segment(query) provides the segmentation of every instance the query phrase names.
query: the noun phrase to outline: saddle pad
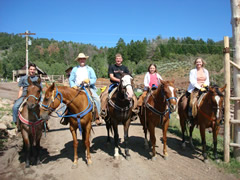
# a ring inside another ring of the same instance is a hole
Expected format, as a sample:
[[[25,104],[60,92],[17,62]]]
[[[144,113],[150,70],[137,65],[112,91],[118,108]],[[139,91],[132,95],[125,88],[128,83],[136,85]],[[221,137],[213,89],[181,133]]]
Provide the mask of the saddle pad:
[[[200,97],[198,99],[198,104],[197,102],[198,108],[203,98],[207,93],[202,93]]]
[[[114,94],[118,87],[115,87],[110,93],[108,97],[110,100],[113,94]]]

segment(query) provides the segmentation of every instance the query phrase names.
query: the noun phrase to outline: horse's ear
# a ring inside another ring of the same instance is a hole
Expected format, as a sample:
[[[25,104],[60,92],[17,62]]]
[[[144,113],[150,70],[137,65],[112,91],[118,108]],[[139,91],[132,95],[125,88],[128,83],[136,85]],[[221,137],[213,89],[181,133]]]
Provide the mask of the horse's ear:
[[[165,81],[160,79],[160,84],[163,85],[165,84]]]
[[[28,79],[29,86],[30,84],[31,86],[32,82],[29,76]]]
[[[224,91],[227,85],[226,83],[222,88],[219,88],[219,91],[222,92]]]
[[[54,81],[50,87],[52,91],[53,89],[54,91],[55,85]]]
[[[38,77],[38,82],[37,80],[38,84],[41,84],[41,79],[42,78]]]
[[[45,84],[46,88],[49,88],[49,86],[46,81]]]

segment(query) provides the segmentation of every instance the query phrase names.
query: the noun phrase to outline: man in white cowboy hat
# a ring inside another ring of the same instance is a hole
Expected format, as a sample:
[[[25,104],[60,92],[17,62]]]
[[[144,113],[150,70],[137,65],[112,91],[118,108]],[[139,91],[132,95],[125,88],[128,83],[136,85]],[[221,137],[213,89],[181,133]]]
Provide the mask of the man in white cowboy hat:
[[[90,86],[90,90],[92,94],[93,99],[96,105],[99,116],[97,116],[97,118],[95,122],[98,126],[99,125],[103,123],[103,121],[100,116],[101,108],[100,99],[98,95],[97,94],[97,89],[95,85],[96,81],[97,80],[96,75],[92,67],[86,65],[86,60],[90,57],[85,55],[84,53],[79,53],[79,54],[75,60],[76,61],[78,61],[79,65],[73,68],[70,75],[69,79],[70,87],[77,89],[82,83],[86,84]]]

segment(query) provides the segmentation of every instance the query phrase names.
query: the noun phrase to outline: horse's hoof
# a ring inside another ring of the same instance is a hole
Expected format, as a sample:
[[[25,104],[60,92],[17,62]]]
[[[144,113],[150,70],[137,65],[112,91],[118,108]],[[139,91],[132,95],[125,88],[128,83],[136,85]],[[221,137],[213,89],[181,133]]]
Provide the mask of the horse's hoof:
[[[126,160],[131,160],[131,156],[129,154],[127,157],[126,155]]]
[[[208,159],[204,159],[204,163],[208,164],[209,163]]]
[[[154,156],[150,159],[153,161],[156,161],[156,156]]]
[[[78,164],[74,163],[72,165],[72,169],[74,169],[78,168]]]
[[[119,156],[114,156],[115,161],[116,160],[119,160]]]
[[[27,164],[26,163],[25,168],[29,168],[30,166],[31,165]]]
[[[168,156],[164,156],[164,160],[168,160]]]
[[[190,144],[191,149],[194,150],[195,150],[195,146],[192,144]]]
[[[89,160],[88,158],[87,163],[88,166],[92,165],[92,162],[90,158]]]

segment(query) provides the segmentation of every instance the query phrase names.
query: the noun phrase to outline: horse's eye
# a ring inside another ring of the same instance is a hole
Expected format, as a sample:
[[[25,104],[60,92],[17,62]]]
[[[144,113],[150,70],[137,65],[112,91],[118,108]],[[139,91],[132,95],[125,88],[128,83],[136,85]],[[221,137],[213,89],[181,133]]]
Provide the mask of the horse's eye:
[[[45,99],[43,100],[47,101],[50,99],[45,97]]]

